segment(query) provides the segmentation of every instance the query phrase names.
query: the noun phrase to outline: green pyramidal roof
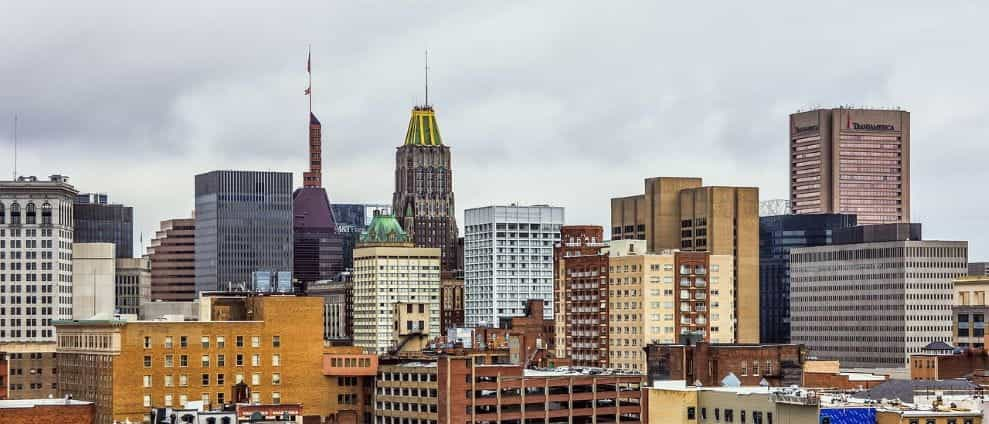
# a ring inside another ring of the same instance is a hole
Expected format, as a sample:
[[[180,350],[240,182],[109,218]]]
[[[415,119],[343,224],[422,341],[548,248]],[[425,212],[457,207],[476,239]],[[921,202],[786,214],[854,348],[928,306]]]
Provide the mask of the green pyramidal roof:
[[[443,144],[436,120],[435,113],[431,106],[418,106],[413,108],[404,145],[440,146]]]
[[[361,234],[360,241],[363,243],[404,243],[409,241],[408,234],[404,231],[394,215],[386,214],[376,214],[373,218],[367,230]]]

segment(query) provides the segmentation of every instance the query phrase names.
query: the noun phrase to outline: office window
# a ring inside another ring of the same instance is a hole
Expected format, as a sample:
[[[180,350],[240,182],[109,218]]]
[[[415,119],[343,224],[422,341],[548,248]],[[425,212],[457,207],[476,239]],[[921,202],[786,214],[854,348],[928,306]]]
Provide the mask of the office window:
[[[251,393],[251,401],[256,404],[260,403],[261,399],[260,394],[259,392],[255,392]]]
[[[272,345],[275,349],[276,348],[280,347],[280,336],[272,336]]]
[[[188,356],[186,355],[180,355],[180,362],[179,366],[182,367],[187,367],[188,365]]]
[[[145,368],[150,368],[152,365],[152,360],[150,355],[145,355],[143,359],[143,363]]]
[[[251,383],[252,385],[256,386],[261,384],[261,374],[259,373],[254,373],[252,374]]]
[[[188,376],[183,374],[179,376],[179,386],[182,387],[188,386]]]
[[[202,401],[204,405],[209,405],[210,401],[210,397],[209,393],[202,393],[201,396],[201,401]]]
[[[151,403],[151,396],[149,395],[144,395],[143,398],[143,406],[147,408],[149,408],[152,406]]]
[[[205,386],[209,385],[210,383],[210,374],[206,373],[202,373],[204,374],[201,374],[201,384]]]
[[[253,354],[252,356],[251,365],[255,367],[257,367],[261,365],[260,354]]]
[[[187,336],[180,336],[180,348],[186,348],[188,345],[188,341]]]
[[[146,388],[151,388],[152,386],[152,376],[150,375],[144,375],[143,378],[143,387]]]
[[[236,336],[235,341],[235,346],[238,347],[243,347],[244,343],[243,336]]]
[[[695,407],[687,407],[687,419],[690,420],[695,420],[696,418],[696,411]]]
[[[183,395],[185,394],[179,396],[179,404],[181,407],[185,407],[188,401],[187,395]]]
[[[273,354],[272,357],[272,366],[280,366],[280,354]]]
[[[279,392],[273,392],[272,395],[272,403],[276,405],[280,404],[281,402],[281,397]]]
[[[173,359],[173,355],[165,355],[164,358],[164,367],[169,368],[173,367],[174,363]]]
[[[167,387],[172,387],[174,382],[173,380],[173,376],[171,375],[165,375],[164,378],[164,386]]]
[[[216,383],[217,385],[221,385],[225,384],[225,374],[221,373],[218,373],[216,377]]]
[[[252,336],[251,339],[251,347],[255,348],[259,348],[261,343],[261,337],[259,336]]]
[[[201,363],[203,368],[208,368],[210,365],[210,359],[209,355],[202,355],[201,358]]]
[[[217,357],[217,367],[224,367],[225,365],[225,355],[221,354],[218,354]]]
[[[201,339],[201,344],[203,349],[209,349],[210,345],[210,337],[208,336],[202,336]]]
[[[272,376],[272,384],[275,385],[280,385],[281,381],[280,377],[280,373],[273,373]]]
[[[242,373],[238,373],[236,374],[235,375],[235,383],[240,383],[244,382],[244,376]]]
[[[152,342],[151,337],[147,336],[145,336],[144,339],[144,348],[146,349],[150,349],[151,347]]]
[[[165,395],[164,396],[164,406],[172,406],[173,399],[173,395],[171,394],[167,394]]]
[[[163,345],[164,347],[169,349],[173,348],[173,337],[171,336],[166,336],[164,340],[164,344]]]
[[[216,344],[218,349],[222,349],[225,348],[225,337],[223,336],[216,336]]]

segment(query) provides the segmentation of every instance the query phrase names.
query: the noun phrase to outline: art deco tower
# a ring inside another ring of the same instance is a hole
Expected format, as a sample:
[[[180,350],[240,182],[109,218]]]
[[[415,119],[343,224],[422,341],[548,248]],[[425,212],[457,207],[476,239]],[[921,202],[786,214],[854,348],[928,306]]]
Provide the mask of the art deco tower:
[[[413,108],[404,144],[396,149],[395,190],[393,197],[393,210],[396,217],[412,239],[416,247],[432,247],[441,249],[441,267],[445,275],[453,275],[457,266],[457,249],[458,229],[456,224],[450,149],[442,141],[433,108],[428,105]]]

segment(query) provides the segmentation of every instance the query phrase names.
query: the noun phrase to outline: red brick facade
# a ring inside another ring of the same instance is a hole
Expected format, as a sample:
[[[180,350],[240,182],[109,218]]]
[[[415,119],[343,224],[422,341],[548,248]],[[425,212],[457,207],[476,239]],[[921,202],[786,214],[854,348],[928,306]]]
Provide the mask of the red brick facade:
[[[813,388],[822,388],[844,390],[850,390],[869,389],[885,382],[885,380],[874,380],[852,381],[848,375],[837,373],[804,373],[802,387]]]
[[[93,404],[85,404],[83,405],[39,405],[31,407],[6,407],[0,406],[0,423],[9,424],[94,424],[95,408]]]
[[[566,343],[560,349],[571,364],[581,366],[607,367],[609,358],[608,342],[609,338],[608,312],[609,298],[609,256],[603,253],[603,228],[599,226],[564,226],[561,230],[561,240],[554,248],[554,296],[557,309],[556,320],[564,320],[558,327],[565,333],[558,338],[557,343]]]
[[[910,362],[911,379],[918,380],[939,380],[965,378],[975,374],[983,374],[985,370],[989,369],[989,354],[984,350],[967,350],[959,353],[950,355],[920,354],[911,355]]]
[[[695,345],[667,345],[653,344],[646,347],[648,375],[649,381],[664,380],[685,380],[690,383],[698,381],[705,386],[720,386],[722,381],[730,372],[740,380],[742,385],[759,385],[764,378],[771,386],[784,386],[801,383],[802,365],[805,360],[801,345],[789,344],[755,345],[742,344],[724,345],[715,345],[705,342],[699,342]]]

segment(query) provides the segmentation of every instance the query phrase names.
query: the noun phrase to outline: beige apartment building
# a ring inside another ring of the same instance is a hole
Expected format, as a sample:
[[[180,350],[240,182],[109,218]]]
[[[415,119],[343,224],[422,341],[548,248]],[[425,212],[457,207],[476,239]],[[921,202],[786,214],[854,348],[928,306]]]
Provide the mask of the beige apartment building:
[[[616,240],[609,243],[608,251],[609,257],[609,367],[646,372],[646,357],[643,348],[650,343],[679,343],[682,336],[688,335],[714,343],[734,343],[735,325],[732,257],[728,255],[711,255],[706,252],[691,252],[668,250],[656,253],[646,253],[645,242],[640,240]]]
[[[885,110],[836,108],[811,110],[790,115],[790,199],[793,213],[856,213],[859,225],[904,222],[910,222],[910,113],[902,110]]]
[[[395,304],[424,304],[428,310],[424,316],[428,316],[428,323],[424,323],[429,339],[440,336],[440,248],[416,248],[393,215],[376,214],[367,231],[363,234],[354,252],[353,297],[354,306],[353,319],[354,345],[375,353],[385,353],[398,346],[393,333]]]
[[[759,259],[759,194],[757,187],[704,186],[701,178],[658,177],[645,179],[645,194],[611,199],[612,240],[644,239],[649,252],[658,252],[668,249],[678,249],[682,251],[708,252],[712,255],[729,255],[733,257],[731,287],[733,291],[737,321],[733,329],[733,337],[740,343],[756,343],[760,342]]]

